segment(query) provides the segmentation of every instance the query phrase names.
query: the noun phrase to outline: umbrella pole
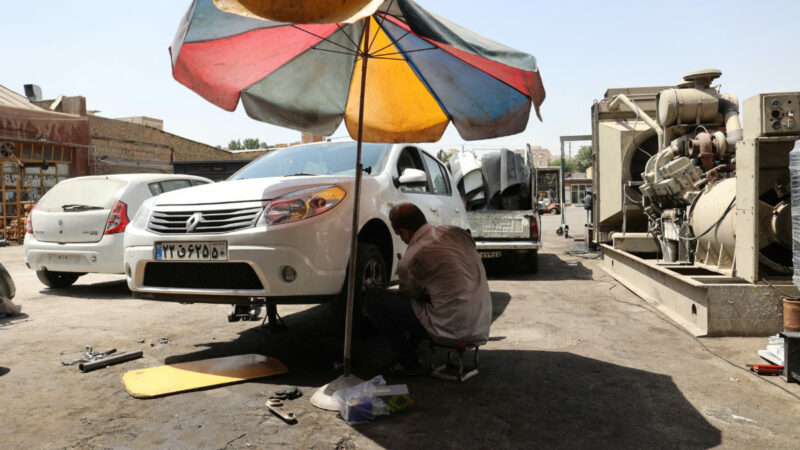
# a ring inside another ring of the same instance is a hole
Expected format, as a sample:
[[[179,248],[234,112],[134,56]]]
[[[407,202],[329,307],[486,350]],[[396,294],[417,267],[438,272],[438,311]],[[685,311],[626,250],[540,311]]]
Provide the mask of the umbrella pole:
[[[364,37],[362,57],[362,68],[360,90],[359,116],[357,140],[357,149],[353,212],[348,275],[344,351],[343,361],[344,371],[343,375],[347,377],[351,375],[351,354],[352,338],[353,316],[356,276],[357,241],[359,216],[361,186],[363,167],[361,159],[362,151],[364,109],[367,66],[369,56],[368,51],[370,24],[370,16],[364,20]]]

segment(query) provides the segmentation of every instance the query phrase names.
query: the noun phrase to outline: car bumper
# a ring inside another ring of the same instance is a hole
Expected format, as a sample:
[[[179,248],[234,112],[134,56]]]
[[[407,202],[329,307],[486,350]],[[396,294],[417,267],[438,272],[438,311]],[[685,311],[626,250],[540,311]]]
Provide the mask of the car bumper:
[[[540,241],[536,242],[528,241],[476,241],[476,247],[479,252],[484,251],[493,251],[516,250],[538,250],[542,248],[542,244]]]
[[[44,270],[62,272],[123,274],[124,270],[123,259],[123,235],[121,234],[105,235],[99,242],[89,243],[64,243],[44,242],[37,240],[32,234],[27,234],[24,241],[25,263],[32,270]]]
[[[126,278],[129,288],[140,298],[191,303],[234,303],[248,297],[263,297],[277,303],[311,303],[307,300],[336,295],[341,291],[346,276],[347,246],[349,230],[340,223],[337,215],[332,215],[324,220],[303,224],[303,228],[288,225],[267,231],[253,228],[226,234],[206,235],[157,235],[146,230],[128,228],[124,253]],[[225,241],[227,245],[227,261],[156,261],[154,247],[156,242],[168,243],[172,241],[196,242],[205,241]],[[288,265],[297,274],[293,281],[284,280],[283,271]]]

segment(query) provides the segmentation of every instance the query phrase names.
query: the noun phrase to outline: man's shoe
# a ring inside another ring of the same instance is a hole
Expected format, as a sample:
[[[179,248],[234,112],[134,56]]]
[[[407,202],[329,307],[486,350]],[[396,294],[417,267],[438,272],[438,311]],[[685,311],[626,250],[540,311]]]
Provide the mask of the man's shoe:
[[[431,369],[418,362],[414,363],[402,362],[395,362],[389,367],[389,371],[392,375],[403,376],[418,376],[427,374]]]

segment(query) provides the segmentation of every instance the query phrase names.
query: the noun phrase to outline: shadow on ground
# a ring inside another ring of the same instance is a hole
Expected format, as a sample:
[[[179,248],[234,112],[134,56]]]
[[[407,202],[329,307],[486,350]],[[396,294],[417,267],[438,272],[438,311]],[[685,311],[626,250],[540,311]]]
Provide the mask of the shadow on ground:
[[[421,448],[707,448],[721,444],[721,433],[704,418],[685,398],[669,376],[625,367],[569,353],[556,352],[505,350],[481,351],[481,372],[474,378],[460,384],[425,377],[406,380],[414,400],[413,409],[407,413],[386,417],[354,428],[379,445],[390,448],[400,445]]]
[[[164,361],[169,364],[240,354],[257,353],[277,358],[291,370],[283,376],[266,379],[265,383],[279,383],[304,386],[320,386],[339,376],[342,372],[334,366],[342,361],[343,335],[333,318],[332,305],[323,304],[283,317],[288,329],[275,334],[258,326],[242,331],[237,339],[227,342],[211,342],[195,344],[199,351],[186,354],[169,356]],[[367,380],[382,372],[392,360],[392,355],[387,343],[382,337],[374,336],[363,339],[354,339],[352,350],[353,373]],[[507,292],[492,292],[493,312],[493,321],[502,315],[511,299]],[[504,336],[496,336],[491,340],[503,340]]]
[[[123,279],[116,281],[111,281],[88,284],[76,284],[67,288],[46,288],[40,291],[40,294],[45,295],[88,299],[109,300],[132,300],[133,298],[125,280]]]
[[[559,281],[581,279],[587,280],[592,279],[592,271],[581,261],[566,261],[557,254],[551,253],[539,253],[538,272],[533,274],[523,273],[515,267],[504,264],[499,261],[485,261],[488,279],[493,280],[541,281]]]
[[[1,327],[9,326],[19,322],[25,321],[30,317],[24,313],[19,313],[21,314],[7,315],[4,317],[0,318],[0,329],[2,329]]]
[[[10,368],[0,366],[0,376],[2,376],[7,374],[10,372]]]

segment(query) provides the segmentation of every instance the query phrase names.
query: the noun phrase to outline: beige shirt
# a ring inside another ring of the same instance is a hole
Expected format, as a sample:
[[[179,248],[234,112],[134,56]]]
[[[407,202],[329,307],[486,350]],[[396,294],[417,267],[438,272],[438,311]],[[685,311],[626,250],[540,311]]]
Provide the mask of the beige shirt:
[[[416,315],[433,340],[441,344],[482,344],[487,341],[491,322],[491,298],[485,271],[471,236],[463,229],[451,226],[433,226],[426,224],[414,234],[404,255],[398,265],[398,276],[401,290],[412,298],[411,304]]]

